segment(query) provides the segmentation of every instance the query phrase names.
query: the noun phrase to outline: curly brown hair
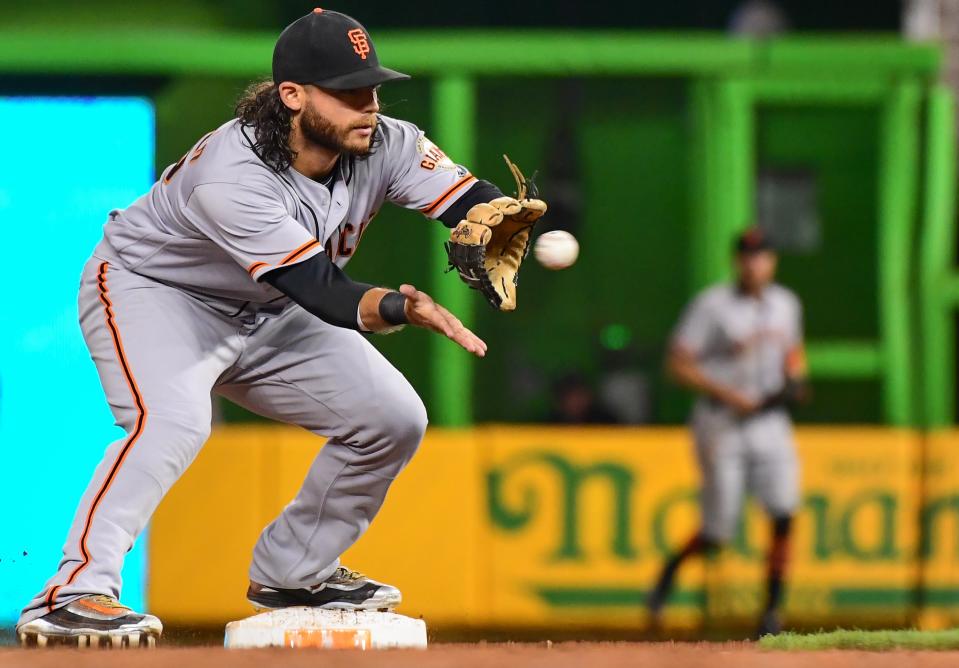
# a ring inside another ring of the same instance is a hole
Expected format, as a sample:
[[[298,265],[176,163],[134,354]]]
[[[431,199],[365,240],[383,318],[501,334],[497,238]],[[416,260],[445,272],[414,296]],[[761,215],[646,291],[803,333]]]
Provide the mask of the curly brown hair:
[[[267,165],[279,172],[289,169],[297,155],[290,147],[290,139],[293,113],[280,99],[277,85],[271,79],[252,83],[244,92],[236,103],[235,114],[242,124],[254,128],[255,140],[252,148]]]
[[[280,99],[278,87],[272,80],[265,80],[251,84],[236,102],[235,115],[243,126],[253,128],[255,137],[251,148],[268,166],[278,172],[284,171],[292,166],[297,154],[290,146],[293,112]],[[353,159],[364,160],[371,156],[382,143],[384,139],[381,126],[377,123],[367,151],[353,152],[342,149],[352,163]]]

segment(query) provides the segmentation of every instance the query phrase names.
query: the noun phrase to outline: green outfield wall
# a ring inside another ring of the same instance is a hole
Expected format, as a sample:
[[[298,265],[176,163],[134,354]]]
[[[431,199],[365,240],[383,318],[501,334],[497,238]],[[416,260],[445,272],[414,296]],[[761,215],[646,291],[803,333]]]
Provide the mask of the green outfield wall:
[[[949,242],[953,237],[954,182],[947,179],[954,156],[943,148],[953,130],[950,94],[935,85],[940,59],[939,48],[886,37],[798,37],[760,42],[703,34],[448,31],[376,34],[383,62],[415,74],[415,80],[383,89],[384,112],[417,122],[454,158],[507,189],[511,183],[500,156],[505,152],[528,172],[539,170],[538,185],[552,209],[543,226],[566,226],[582,243],[581,261],[559,274],[529,263],[522,273],[517,313],[496,314],[444,270],[441,242],[446,232],[413,212],[385,208],[349,269],[359,279],[393,285],[408,281],[431,290],[477,328],[490,344],[490,357],[478,363],[424,332],[409,332],[376,342],[425,396],[435,424],[540,420],[546,415],[549,380],[572,369],[597,378],[612,365],[637,369],[650,384],[654,422],[681,421],[689,400],[662,380],[663,344],[684,303],[701,285],[727,276],[731,235],[755,218],[756,175],[766,170],[807,172],[815,185],[821,241],[812,251],[784,254],[781,276],[803,298],[817,400],[800,415],[802,420],[945,424],[951,421],[955,401],[950,358],[955,288]],[[167,30],[117,32],[96,27],[49,31],[11,25],[0,28],[0,94],[134,91],[154,98],[157,108],[157,169],[175,161],[197,137],[230,116],[233,101],[248,81],[266,74],[273,35]],[[623,334],[612,348],[605,334],[612,328]],[[504,385],[513,389],[510,401],[501,401]]]

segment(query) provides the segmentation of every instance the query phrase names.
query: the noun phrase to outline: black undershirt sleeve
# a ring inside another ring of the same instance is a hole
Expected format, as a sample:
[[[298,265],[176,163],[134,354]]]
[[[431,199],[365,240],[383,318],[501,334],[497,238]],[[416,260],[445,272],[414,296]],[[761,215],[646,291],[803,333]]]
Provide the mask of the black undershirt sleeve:
[[[288,296],[305,309],[326,322],[337,326],[358,330],[357,314],[360,300],[365,292],[375,286],[351,280],[339,267],[330,261],[326,253],[320,253],[307,260],[288,267],[281,267],[266,273],[262,279]],[[476,204],[488,202],[504,194],[490,182],[481,179],[452,204],[438,218],[446,227],[453,228],[464,218],[468,210]]]
[[[447,228],[454,228],[463,219],[470,208],[479,203],[485,203],[504,195],[496,185],[484,180],[479,180],[471,186],[469,190],[461,196],[442,213],[438,218]]]
[[[322,252],[304,261],[290,266],[277,268],[266,273],[262,279],[288,296],[309,312],[330,324],[359,331],[358,316],[358,307],[363,294],[374,286],[352,280]]]

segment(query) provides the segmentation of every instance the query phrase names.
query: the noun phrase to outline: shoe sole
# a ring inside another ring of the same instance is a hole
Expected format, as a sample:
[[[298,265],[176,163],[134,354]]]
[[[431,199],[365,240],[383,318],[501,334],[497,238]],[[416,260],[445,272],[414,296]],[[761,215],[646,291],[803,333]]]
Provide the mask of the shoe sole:
[[[342,602],[334,602],[318,606],[312,606],[301,603],[296,603],[288,605],[284,605],[272,606],[261,603],[248,598],[248,601],[258,613],[297,607],[303,607],[328,610],[359,611],[380,612],[393,612],[399,603],[375,606],[371,606],[360,604],[353,604]]]
[[[84,629],[68,633],[40,632],[23,631],[19,633],[20,645],[25,648],[64,647],[122,649],[155,648],[160,635],[153,632],[119,631],[107,632]]]
[[[154,625],[126,625],[113,629],[96,629],[87,627],[67,628],[52,624],[41,618],[24,625],[16,631],[18,639],[22,647],[33,647],[64,646],[82,648],[92,648],[103,647],[116,649],[133,648],[155,648],[162,633],[162,627],[158,623]]]

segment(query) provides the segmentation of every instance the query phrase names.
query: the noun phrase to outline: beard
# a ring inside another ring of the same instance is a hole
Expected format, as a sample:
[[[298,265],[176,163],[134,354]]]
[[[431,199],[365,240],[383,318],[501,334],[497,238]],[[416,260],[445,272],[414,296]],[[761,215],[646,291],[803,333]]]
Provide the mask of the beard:
[[[376,135],[376,125],[377,121],[375,116],[368,120],[345,127],[338,127],[315,111],[312,105],[307,105],[302,112],[299,126],[304,139],[317,146],[350,156],[365,157],[372,153],[374,139]],[[351,137],[352,131],[357,128],[369,128],[373,127],[373,133],[368,137]]]

